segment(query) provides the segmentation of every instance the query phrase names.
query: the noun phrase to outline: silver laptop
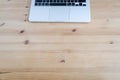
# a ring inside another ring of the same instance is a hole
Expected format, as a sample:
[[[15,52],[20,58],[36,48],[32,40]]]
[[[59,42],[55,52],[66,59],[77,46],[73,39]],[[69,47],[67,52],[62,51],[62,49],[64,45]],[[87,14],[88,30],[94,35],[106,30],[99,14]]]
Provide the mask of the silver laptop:
[[[34,22],[90,22],[91,18],[90,11],[90,0],[32,0],[31,3],[31,5],[29,17],[29,21]]]

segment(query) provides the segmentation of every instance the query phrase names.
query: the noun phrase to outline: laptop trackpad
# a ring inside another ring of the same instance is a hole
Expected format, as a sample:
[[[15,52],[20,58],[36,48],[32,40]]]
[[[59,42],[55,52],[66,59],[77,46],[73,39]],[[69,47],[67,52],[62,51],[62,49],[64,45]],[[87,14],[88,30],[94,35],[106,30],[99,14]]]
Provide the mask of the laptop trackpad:
[[[51,7],[50,9],[49,16],[49,20],[55,22],[63,22],[66,21],[64,22],[69,21],[70,12],[70,8],[69,7],[57,6],[55,7]]]

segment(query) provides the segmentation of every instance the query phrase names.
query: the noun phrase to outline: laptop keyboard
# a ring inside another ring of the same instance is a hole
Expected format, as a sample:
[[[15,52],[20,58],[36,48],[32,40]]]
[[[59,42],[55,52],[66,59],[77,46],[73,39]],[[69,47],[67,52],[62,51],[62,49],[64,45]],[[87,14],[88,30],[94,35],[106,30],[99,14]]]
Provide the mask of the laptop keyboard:
[[[86,6],[86,0],[35,0],[35,6]]]

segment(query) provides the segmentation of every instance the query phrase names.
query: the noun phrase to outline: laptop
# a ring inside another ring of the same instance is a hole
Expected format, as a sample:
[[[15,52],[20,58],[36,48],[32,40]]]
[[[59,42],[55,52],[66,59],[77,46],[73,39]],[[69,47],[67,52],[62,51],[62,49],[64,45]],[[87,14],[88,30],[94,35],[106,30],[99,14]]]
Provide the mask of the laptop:
[[[89,22],[91,21],[90,8],[90,0],[31,0],[31,5],[29,17],[29,21],[32,22]]]

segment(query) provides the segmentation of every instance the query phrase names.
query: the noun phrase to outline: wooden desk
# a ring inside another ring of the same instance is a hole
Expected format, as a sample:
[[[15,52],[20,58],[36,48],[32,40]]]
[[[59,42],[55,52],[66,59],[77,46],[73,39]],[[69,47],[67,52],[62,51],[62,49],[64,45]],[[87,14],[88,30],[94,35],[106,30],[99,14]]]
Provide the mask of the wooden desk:
[[[120,0],[91,0],[92,22],[90,23],[54,23],[29,23],[27,19],[28,17],[30,0],[0,0],[0,80],[120,80]]]

